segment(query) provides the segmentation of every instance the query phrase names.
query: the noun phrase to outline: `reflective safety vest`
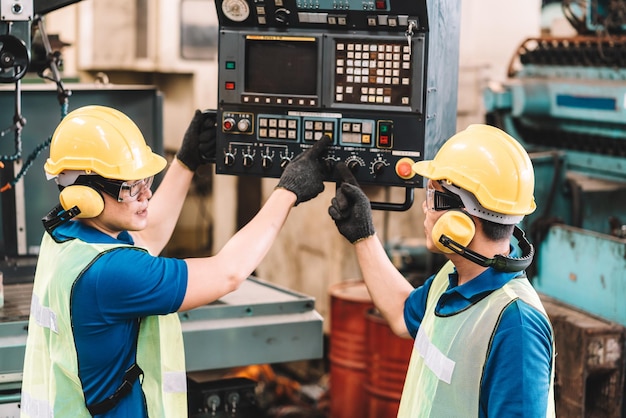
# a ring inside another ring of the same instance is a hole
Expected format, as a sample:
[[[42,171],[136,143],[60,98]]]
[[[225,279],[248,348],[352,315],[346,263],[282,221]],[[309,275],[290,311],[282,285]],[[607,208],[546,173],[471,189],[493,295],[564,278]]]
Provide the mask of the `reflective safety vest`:
[[[113,244],[91,244],[75,239],[58,243],[46,233],[43,238],[34,282],[23,374],[21,408],[21,417],[42,418],[90,417],[85,402],[82,386],[78,376],[77,356],[70,317],[71,290],[75,282],[81,278],[83,272],[103,253],[127,245]],[[168,315],[147,317],[141,320],[137,345],[137,363],[143,371],[142,389],[145,395],[150,418],[187,417],[186,379],[183,341],[181,328],[177,312]]]
[[[469,308],[452,316],[440,317],[435,314],[436,304],[449,285],[448,275],[454,271],[454,265],[449,261],[436,276],[429,291],[424,318],[418,330],[407,373],[398,413],[398,418],[450,417],[479,417],[479,397],[482,374],[487,357],[491,340],[502,312],[513,300],[520,299],[534,307],[545,315],[545,310],[536,292],[526,278],[516,278]],[[554,354],[552,362],[549,393],[546,417],[555,417],[554,390]]]

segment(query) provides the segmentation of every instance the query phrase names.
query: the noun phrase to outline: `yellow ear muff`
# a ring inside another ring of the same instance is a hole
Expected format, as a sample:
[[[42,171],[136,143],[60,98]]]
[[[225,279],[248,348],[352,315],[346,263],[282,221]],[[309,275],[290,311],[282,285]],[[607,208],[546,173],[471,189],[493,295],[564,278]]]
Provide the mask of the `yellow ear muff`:
[[[72,185],[64,188],[61,192],[59,198],[61,205],[66,211],[76,206],[80,209],[80,213],[75,218],[93,218],[98,216],[104,209],[104,201],[101,195],[95,190],[87,186],[79,185]]]
[[[450,210],[441,216],[434,225],[431,234],[435,246],[444,253],[453,253],[452,250],[442,245],[439,240],[442,235],[446,236],[457,243],[465,247],[471,242],[475,234],[475,225],[473,219],[466,213],[460,210]]]

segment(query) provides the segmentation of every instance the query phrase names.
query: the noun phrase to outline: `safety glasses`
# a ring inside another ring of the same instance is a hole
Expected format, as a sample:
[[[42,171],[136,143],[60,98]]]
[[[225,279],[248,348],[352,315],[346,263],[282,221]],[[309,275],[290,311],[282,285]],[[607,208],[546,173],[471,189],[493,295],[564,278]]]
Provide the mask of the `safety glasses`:
[[[441,211],[453,209],[463,208],[464,205],[461,199],[456,195],[450,193],[442,192],[438,190],[431,188],[427,188],[427,194],[426,199],[427,209],[433,211]]]
[[[143,179],[132,181],[126,181],[109,179],[96,175],[82,175],[84,176],[79,176],[74,184],[89,186],[108,194],[114,198],[119,202],[132,202],[137,200],[140,194],[145,190],[150,189],[154,179],[154,175]]]

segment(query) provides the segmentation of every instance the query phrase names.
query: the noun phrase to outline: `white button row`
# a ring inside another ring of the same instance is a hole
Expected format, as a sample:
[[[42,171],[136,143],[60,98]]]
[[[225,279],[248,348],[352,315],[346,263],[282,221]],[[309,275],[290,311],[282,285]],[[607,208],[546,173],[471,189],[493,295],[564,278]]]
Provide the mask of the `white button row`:
[[[266,97],[252,96],[242,95],[242,103],[270,104],[285,104],[292,105],[296,104],[302,106],[317,106],[317,99],[292,98],[272,97]]]

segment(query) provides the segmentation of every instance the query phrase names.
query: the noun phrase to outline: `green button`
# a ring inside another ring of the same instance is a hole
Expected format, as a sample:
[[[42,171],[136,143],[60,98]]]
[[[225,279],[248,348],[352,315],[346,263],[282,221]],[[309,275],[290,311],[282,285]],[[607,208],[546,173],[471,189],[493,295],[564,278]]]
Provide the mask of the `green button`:
[[[233,61],[227,61],[225,64],[225,68],[230,70],[234,70],[235,68],[235,62]]]

